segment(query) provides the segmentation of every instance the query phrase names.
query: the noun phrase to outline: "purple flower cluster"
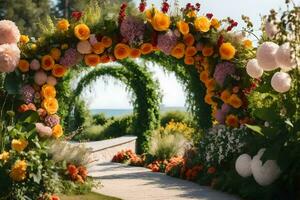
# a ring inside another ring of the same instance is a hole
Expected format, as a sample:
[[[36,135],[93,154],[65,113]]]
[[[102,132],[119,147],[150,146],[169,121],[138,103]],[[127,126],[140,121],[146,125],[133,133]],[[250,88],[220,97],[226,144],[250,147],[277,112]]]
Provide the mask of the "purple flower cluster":
[[[168,31],[167,33],[159,35],[158,38],[157,43],[157,47],[167,55],[168,55],[172,52],[171,51],[177,43],[177,38],[176,34],[172,31]]]
[[[219,108],[216,113],[216,116],[215,117],[217,121],[221,124],[224,124],[225,122],[225,117],[227,114],[231,109],[230,105],[226,104],[223,104],[220,110]]]
[[[80,54],[78,53],[76,49],[72,48],[71,48],[67,50],[66,50],[63,57],[60,60],[60,64],[67,67],[71,67],[77,64],[82,58]]]
[[[229,62],[225,62],[217,64],[215,69],[214,74],[213,76],[217,83],[222,87],[223,87],[224,82],[227,76],[231,75],[235,73],[235,68],[234,64],[233,64]]]
[[[126,17],[122,22],[120,29],[121,34],[130,44],[137,40],[143,40],[143,37],[145,29],[145,25],[143,21],[143,20],[140,19],[135,17]]]
[[[55,115],[49,115],[45,117],[44,121],[46,125],[52,128],[53,127],[58,124],[59,124],[60,120],[59,116]]]
[[[27,104],[32,103],[34,98],[35,92],[34,88],[33,87],[29,85],[26,85],[21,88],[21,93],[23,101]]]

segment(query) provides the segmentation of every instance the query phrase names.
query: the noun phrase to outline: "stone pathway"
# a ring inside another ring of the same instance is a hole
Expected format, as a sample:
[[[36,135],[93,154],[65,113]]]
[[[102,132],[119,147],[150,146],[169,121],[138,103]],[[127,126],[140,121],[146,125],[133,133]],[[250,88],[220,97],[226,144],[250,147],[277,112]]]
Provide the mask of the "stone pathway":
[[[192,182],[187,181],[167,176],[161,173],[154,173],[145,168],[128,166],[116,163],[101,163],[93,166],[89,171],[91,176],[101,181],[103,188],[95,190],[96,192],[120,198],[124,200],[197,200],[238,200],[239,198],[213,190],[207,187],[201,186]]]

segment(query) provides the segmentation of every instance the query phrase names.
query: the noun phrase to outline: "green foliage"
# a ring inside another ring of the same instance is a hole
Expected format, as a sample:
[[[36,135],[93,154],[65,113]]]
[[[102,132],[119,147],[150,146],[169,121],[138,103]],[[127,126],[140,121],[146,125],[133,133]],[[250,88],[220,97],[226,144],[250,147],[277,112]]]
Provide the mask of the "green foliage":
[[[163,113],[160,120],[160,125],[164,127],[165,126],[170,122],[172,121],[177,122],[181,122],[189,124],[191,120],[188,112],[182,111],[170,111]]]
[[[108,122],[109,119],[108,119],[104,113],[101,113],[97,114],[93,116],[94,122],[96,125],[103,125]]]

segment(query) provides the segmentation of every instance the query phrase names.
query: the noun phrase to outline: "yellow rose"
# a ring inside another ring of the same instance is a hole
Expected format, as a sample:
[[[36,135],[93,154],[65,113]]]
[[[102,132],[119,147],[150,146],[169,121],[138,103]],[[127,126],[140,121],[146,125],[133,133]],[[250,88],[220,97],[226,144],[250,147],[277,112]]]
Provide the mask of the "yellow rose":
[[[62,31],[67,31],[70,25],[68,21],[69,20],[63,19],[61,20],[59,20],[57,24],[57,28]]]
[[[46,110],[48,114],[55,114],[57,112],[59,105],[58,107],[58,103],[57,99],[53,98],[47,98],[45,99],[44,99],[42,103],[42,107]]]
[[[90,36],[90,30],[88,26],[84,24],[78,24],[74,29],[74,33],[76,37],[80,40],[87,40]]]
[[[23,181],[26,177],[27,164],[25,160],[17,160],[14,165],[13,165],[11,169],[10,176],[13,180],[18,182]]]
[[[12,149],[18,152],[20,152],[24,150],[27,146],[28,145],[28,141],[24,139],[13,139],[11,143],[11,145]]]
[[[153,27],[156,31],[164,31],[168,30],[168,29],[170,25],[170,17],[167,15],[161,12],[156,12],[152,20],[151,19],[151,23]]]
[[[208,18],[204,16],[202,16],[197,18],[196,18],[194,22],[194,23],[196,30],[203,32],[208,32],[210,30],[210,26],[211,26],[210,22]]]
[[[41,95],[45,98],[55,98],[56,96],[56,90],[54,86],[47,84],[43,85],[43,86],[41,90]]]
[[[63,130],[61,125],[59,124],[55,125],[52,129],[52,133],[53,137],[58,138],[62,136],[63,134]]]
[[[177,22],[177,27],[180,32],[184,35],[188,34],[189,32],[189,27],[188,23],[185,22],[181,20],[182,21]]]
[[[29,39],[28,35],[21,35],[20,37],[20,41],[23,45],[24,44],[28,43],[30,39]]]
[[[4,161],[5,164],[9,158],[9,152],[3,151],[0,155],[0,160]]]
[[[218,19],[214,18],[211,20],[211,26],[215,28],[216,29],[218,29],[221,25]]]
[[[219,51],[220,55],[223,60],[232,60],[230,59],[234,58],[236,51],[235,47],[230,43],[228,42],[226,43],[224,43],[220,46]]]

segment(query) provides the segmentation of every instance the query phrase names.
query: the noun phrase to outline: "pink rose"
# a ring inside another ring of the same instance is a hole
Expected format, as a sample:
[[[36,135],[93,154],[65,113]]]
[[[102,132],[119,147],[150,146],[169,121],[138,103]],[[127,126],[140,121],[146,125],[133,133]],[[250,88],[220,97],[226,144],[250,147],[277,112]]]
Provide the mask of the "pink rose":
[[[34,80],[36,84],[41,86],[42,85],[46,83],[47,79],[47,74],[42,70],[38,71],[37,71],[34,76]]]
[[[40,69],[40,62],[36,59],[35,59],[31,61],[30,65],[30,69],[35,70],[35,71],[39,69]]]
[[[77,47],[77,51],[81,54],[88,54],[92,52],[92,48],[91,44],[87,41],[80,41],[79,43],[78,41]]]
[[[36,130],[41,138],[51,137],[52,133],[52,129],[50,127],[43,125],[45,124],[40,123],[36,123],[35,126],[36,126]]]
[[[47,84],[54,86],[57,84],[57,79],[56,78],[52,76],[48,76],[47,79]]]
[[[8,72],[13,72],[18,64],[20,59],[20,51],[16,44],[3,44],[1,45],[0,46],[0,72],[5,72],[10,73]],[[2,37],[1,35],[0,39]]]
[[[15,24],[14,22],[7,20],[1,20],[0,23],[0,36],[1,34],[0,40],[0,44],[7,44],[5,43],[11,44],[15,44],[19,41],[20,37],[21,36],[18,28]]]

